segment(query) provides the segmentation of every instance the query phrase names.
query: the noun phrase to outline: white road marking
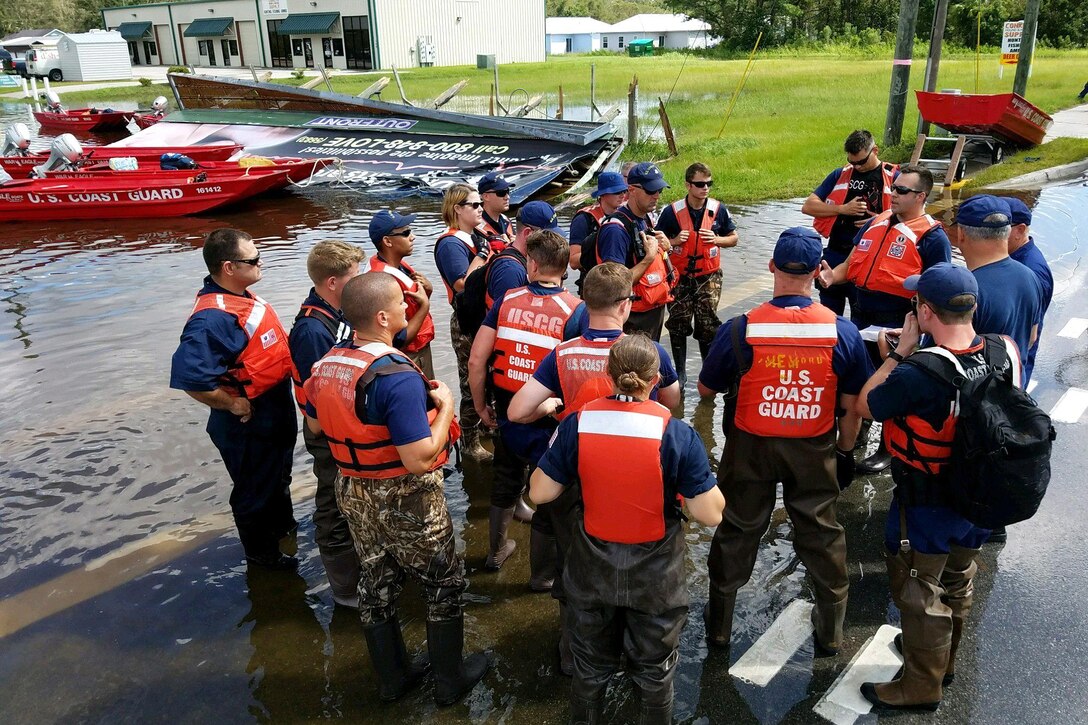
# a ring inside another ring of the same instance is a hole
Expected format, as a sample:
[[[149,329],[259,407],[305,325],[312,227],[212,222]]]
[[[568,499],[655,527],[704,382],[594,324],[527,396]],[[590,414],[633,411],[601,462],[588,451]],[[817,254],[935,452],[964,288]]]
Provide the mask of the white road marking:
[[[1088,328],[1088,319],[1080,318],[1071,318],[1057,335],[1062,337],[1073,338],[1079,338]]]
[[[1067,390],[1058,401],[1050,412],[1051,417],[1054,422],[1069,423],[1077,423],[1088,407],[1088,390],[1072,387]]]
[[[730,674],[748,683],[763,687],[767,685],[803,643],[813,635],[810,614],[814,604],[800,600],[794,600],[736,663],[729,670]]]
[[[859,652],[815,706],[814,711],[823,718],[837,725],[852,725],[859,716],[869,713],[872,706],[860,693],[860,685],[865,682],[889,682],[902,664],[902,659],[891,643],[900,630],[889,625],[883,625]]]
[[[1025,390],[1029,394],[1031,394],[1038,384],[1038,380],[1031,380],[1028,384]]]

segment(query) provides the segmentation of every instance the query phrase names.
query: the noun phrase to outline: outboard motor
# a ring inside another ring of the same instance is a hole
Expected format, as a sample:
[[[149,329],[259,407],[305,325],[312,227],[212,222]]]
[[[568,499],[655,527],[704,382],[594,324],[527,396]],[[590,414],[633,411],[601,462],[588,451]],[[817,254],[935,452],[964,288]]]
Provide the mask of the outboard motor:
[[[6,128],[4,138],[2,149],[0,149],[0,156],[29,156],[30,133],[28,127],[23,123],[15,123]]]
[[[47,102],[46,111],[54,113],[63,113],[65,110],[61,104],[60,98],[55,91],[50,90],[46,94]]]
[[[152,111],[155,116],[162,117],[166,114],[168,101],[164,96],[159,96],[153,101],[151,108]]]
[[[60,170],[73,170],[78,168],[78,163],[83,153],[82,147],[73,135],[69,133],[64,133],[54,139],[50,147],[50,155],[48,160],[43,164],[34,167],[30,175],[34,178],[44,178],[46,172]]]

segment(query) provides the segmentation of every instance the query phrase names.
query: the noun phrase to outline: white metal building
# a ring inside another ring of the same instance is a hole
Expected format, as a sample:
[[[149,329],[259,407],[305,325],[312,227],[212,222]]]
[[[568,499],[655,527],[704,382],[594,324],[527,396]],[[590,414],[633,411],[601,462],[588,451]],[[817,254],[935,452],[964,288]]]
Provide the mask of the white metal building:
[[[65,81],[94,81],[132,78],[132,70],[125,41],[118,32],[93,31],[85,33],[62,33],[58,35],[57,49],[59,54],[60,68]]]
[[[547,17],[546,22],[546,51],[548,55],[557,55],[571,53],[587,53],[601,49],[601,35],[612,26],[591,17]]]
[[[708,23],[679,14],[641,14],[630,17],[611,26],[602,35],[602,48],[616,52],[625,52],[627,44],[634,40],[653,40],[655,47],[670,49],[706,48],[717,44],[720,39],[708,37],[710,27]]]
[[[493,55],[498,63],[544,61],[545,34],[544,3],[540,0],[181,0],[173,2],[106,8],[101,11],[104,27],[118,30],[126,40],[132,64],[187,65],[214,67],[229,65],[298,68],[380,69],[475,63],[477,55]]]

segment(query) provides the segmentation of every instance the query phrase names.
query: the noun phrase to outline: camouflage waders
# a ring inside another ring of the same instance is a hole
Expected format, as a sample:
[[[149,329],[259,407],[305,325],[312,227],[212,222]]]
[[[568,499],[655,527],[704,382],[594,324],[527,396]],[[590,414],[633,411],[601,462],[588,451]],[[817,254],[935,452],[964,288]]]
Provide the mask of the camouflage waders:
[[[694,336],[698,342],[705,344],[712,342],[718,327],[722,324],[716,313],[721,294],[723,277],[721,269],[708,274],[698,277],[682,275],[674,292],[675,301],[668,303],[669,316],[665,326],[672,340]]]

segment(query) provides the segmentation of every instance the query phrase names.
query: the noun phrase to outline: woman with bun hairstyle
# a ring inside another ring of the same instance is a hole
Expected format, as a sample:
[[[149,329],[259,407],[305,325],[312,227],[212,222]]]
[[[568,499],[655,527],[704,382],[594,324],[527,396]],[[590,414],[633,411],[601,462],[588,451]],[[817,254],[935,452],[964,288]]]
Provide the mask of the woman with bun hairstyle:
[[[564,573],[574,667],[571,697],[572,722],[598,722],[608,681],[621,667],[621,656],[626,655],[626,670],[641,692],[641,723],[671,723],[673,688],[679,639],[687,618],[689,600],[685,575],[685,540],[681,505],[685,504],[689,516],[705,526],[717,526],[726,504],[709,466],[705,448],[696,431],[648,397],[659,377],[660,360],[656,345],[642,333],[622,337],[610,350],[607,370],[613,382],[613,394],[589,403],[561,424],[531,478],[531,499],[539,505],[556,499],[568,485],[579,483],[584,516],[574,532]]]
[[[481,197],[474,187],[464,184],[454,184],[445,191],[442,207],[443,219],[448,228],[436,241],[434,249],[435,262],[447,292],[449,302],[453,306],[455,294],[463,291],[466,278],[471,272],[485,264],[492,254],[488,240],[478,228],[482,223],[483,215]],[[459,420],[462,427],[461,449],[463,454],[478,461],[491,460],[492,454],[480,444],[479,417],[475,409],[468,380],[468,360],[473,340],[462,333],[455,311],[450,316],[451,339],[457,362],[461,398]]]

